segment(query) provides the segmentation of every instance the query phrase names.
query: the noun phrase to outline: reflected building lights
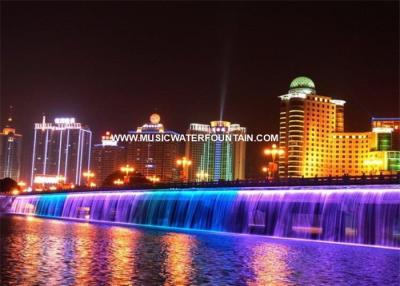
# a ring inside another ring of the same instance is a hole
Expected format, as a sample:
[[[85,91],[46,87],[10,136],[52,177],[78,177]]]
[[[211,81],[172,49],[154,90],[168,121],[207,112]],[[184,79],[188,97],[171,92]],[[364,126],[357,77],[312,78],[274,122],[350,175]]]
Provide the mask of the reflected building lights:
[[[191,285],[190,280],[195,275],[192,273],[194,268],[191,266],[193,258],[192,257],[192,252],[195,245],[195,241],[190,238],[190,236],[182,234],[176,233],[172,233],[164,237],[164,241],[166,245],[167,251],[166,266],[167,278],[164,285]]]
[[[133,281],[134,271],[133,267],[125,267],[128,265],[132,266],[135,265],[135,259],[134,252],[135,254],[136,245],[140,235],[138,232],[134,232],[130,230],[119,227],[114,227],[110,229],[112,242],[111,246],[112,250],[110,260],[109,258],[111,269],[111,285],[133,285]]]
[[[252,270],[254,271],[255,277],[254,281],[249,281],[247,285],[285,285],[290,275],[290,271],[287,265],[288,258],[288,254],[289,250],[287,246],[275,244],[266,244],[262,243],[253,248],[253,260],[251,264]]]

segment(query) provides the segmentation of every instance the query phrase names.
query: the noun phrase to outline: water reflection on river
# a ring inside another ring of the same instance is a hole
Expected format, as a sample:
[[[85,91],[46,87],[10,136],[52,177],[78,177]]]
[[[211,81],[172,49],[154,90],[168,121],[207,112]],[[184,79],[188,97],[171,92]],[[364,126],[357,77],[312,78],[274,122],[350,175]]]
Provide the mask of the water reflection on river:
[[[399,281],[400,251],[395,250],[300,241],[280,240],[256,236],[208,233],[204,232],[175,232],[156,229],[140,228],[128,228],[117,226],[62,221],[29,217],[9,216],[0,216],[0,285],[396,285]]]

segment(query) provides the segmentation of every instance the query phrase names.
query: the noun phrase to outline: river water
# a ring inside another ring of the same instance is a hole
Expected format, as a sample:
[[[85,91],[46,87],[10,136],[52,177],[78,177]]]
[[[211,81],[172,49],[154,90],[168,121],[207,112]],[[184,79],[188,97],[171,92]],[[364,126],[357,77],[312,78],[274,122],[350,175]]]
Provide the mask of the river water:
[[[0,219],[0,285],[398,285],[400,278],[400,251],[396,249],[338,244],[298,240],[278,239],[260,236],[196,231],[186,231],[163,228],[125,227],[106,224],[96,224],[10,215],[2,215]]]

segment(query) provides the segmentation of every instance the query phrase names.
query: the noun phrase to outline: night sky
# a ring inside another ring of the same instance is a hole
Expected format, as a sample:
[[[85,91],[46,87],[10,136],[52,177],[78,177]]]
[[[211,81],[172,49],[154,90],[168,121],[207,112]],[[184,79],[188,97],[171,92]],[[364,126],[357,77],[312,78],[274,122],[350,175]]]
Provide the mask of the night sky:
[[[70,116],[89,125],[94,132],[94,143],[98,143],[100,135],[105,131],[124,132],[146,123],[151,112],[157,111],[167,129],[184,132],[191,122],[204,123],[218,119],[223,101],[223,119],[246,126],[249,133],[277,133],[279,117],[279,95],[286,93],[291,80],[298,75],[306,75],[314,80],[319,94],[346,100],[345,123],[347,131],[366,131],[370,129],[370,117],[399,117],[399,4],[395,2],[373,3],[318,2],[256,3],[136,3],[131,2],[63,3],[1,2],[1,117],[4,124],[9,104],[14,106],[16,128],[24,135],[23,174],[30,170],[33,130],[33,123],[40,121],[43,112],[51,119],[55,116]],[[248,175],[253,176],[261,168],[261,144],[248,143]]]

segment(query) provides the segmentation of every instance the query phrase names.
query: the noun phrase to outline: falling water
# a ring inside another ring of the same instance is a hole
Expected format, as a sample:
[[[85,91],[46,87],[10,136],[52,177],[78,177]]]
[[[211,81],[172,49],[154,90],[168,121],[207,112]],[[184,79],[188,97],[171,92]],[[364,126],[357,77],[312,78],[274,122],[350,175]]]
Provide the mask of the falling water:
[[[267,235],[272,236],[311,239],[400,247],[400,185],[386,186],[318,187],[236,189],[206,189],[162,191],[120,191],[62,194],[27,195],[16,197],[9,209],[10,213],[98,221],[218,231]]]

